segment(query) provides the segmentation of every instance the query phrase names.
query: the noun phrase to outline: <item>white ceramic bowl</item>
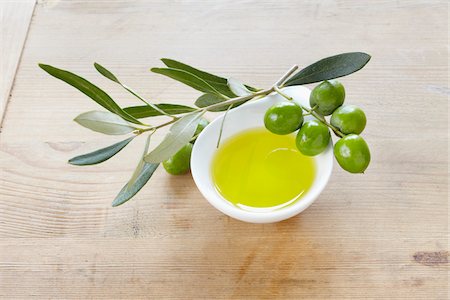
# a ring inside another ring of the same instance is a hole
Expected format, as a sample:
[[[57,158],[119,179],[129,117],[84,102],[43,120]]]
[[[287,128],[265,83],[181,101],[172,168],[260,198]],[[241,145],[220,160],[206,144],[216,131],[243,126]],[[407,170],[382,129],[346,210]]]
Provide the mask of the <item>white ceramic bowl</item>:
[[[197,186],[200,191],[210,204],[223,213],[229,216],[242,221],[254,223],[268,223],[281,221],[297,215],[311,205],[325,187],[328,181],[332,171],[333,161],[333,153],[331,143],[323,153],[314,157],[316,168],[316,175],[312,187],[297,201],[292,204],[276,210],[266,211],[250,211],[244,210],[232,204],[222,197],[216,189],[212,180],[211,167],[212,161],[217,149],[216,146],[223,115],[211,122],[198,137],[194,146],[191,159],[191,167],[192,175]],[[222,143],[232,136],[244,130],[264,127],[263,119],[266,110],[275,103],[286,100],[277,94],[273,94],[266,97],[245,104],[229,112],[225,121],[222,137]],[[302,86],[283,88],[284,92],[295,99],[295,101],[304,106],[309,107],[309,100],[310,90]],[[305,120],[314,118],[308,115]]]

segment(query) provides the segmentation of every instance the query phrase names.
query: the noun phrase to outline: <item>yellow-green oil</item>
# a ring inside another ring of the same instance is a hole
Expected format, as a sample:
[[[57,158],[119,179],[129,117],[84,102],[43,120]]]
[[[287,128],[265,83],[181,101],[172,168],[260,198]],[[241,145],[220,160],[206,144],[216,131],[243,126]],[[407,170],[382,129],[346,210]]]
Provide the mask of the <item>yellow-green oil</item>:
[[[305,194],[312,185],[315,175],[315,166],[314,159],[300,153],[296,147],[294,134],[286,135],[276,135],[263,128],[258,128],[245,131],[229,138],[221,144],[213,159],[212,168],[212,176],[216,189],[226,200],[239,207],[250,210],[276,209],[289,205],[298,200]]]

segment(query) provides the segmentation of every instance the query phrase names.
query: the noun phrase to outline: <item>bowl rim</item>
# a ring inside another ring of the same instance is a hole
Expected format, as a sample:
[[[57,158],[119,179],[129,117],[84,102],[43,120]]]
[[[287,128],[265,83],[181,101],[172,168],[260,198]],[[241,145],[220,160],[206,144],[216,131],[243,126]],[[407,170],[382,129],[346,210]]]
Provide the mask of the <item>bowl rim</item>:
[[[233,218],[243,221],[253,223],[269,223],[281,221],[292,217],[303,211],[313,203],[326,186],[331,176],[333,167],[333,146],[331,141],[326,149],[321,155],[323,163],[319,166],[316,158],[315,160],[316,167],[324,168],[324,175],[319,178],[316,177],[312,187],[300,200],[279,209],[270,211],[261,211],[257,212],[245,210],[232,204],[223,197],[215,188],[210,173],[205,175],[199,166],[202,159],[200,146],[203,140],[209,138],[212,133],[213,127],[223,119],[223,114],[216,118],[202,131],[193,147],[191,159],[191,168],[192,176],[197,187],[206,200],[214,207],[223,213]],[[241,108],[255,108],[264,105],[264,101],[273,101],[273,98],[277,98],[282,96],[272,94],[264,97],[255,102],[246,103],[235,109],[228,112],[228,118],[232,114],[239,114]],[[298,87],[288,87],[283,89],[285,93],[300,92],[305,95],[310,93],[310,90],[305,87],[300,86]],[[249,129],[252,127],[245,127],[240,131],[234,132],[232,136]],[[212,184],[214,192],[211,192],[210,186]],[[206,177],[208,182],[204,182]],[[211,172],[209,167],[208,172]]]

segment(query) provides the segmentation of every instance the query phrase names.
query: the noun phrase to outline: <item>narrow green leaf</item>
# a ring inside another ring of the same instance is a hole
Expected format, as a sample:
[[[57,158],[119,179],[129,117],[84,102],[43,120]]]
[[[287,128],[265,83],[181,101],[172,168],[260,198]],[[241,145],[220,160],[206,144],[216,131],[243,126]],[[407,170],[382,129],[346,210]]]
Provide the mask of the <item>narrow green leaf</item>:
[[[314,63],[301,70],[290,78],[284,85],[285,86],[300,85],[328,80],[348,75],[357,71],[364,67],[370,60],[371,56],[365,53],[359,52],[352,52],[350,53],[345,53],[325,58]]]
[[[77,156],[69,160],[68,162],[73,165],[83,166],[86,165],[92,165],[101,163],[109,159],[118,153],[133,140],[134,136],[119,142],[107,147],[91,152],[83,155]]]
[[[198,69],[178,61],[171,59],[165,58],[161,58],[162,61],[167,67],[177,69],[183,70],[195,75],[208,83],[218,91],[222,94],[228,97],[232,98],[236,96],[230,89],[227,84],[227,79]],[[259,91],[256,88],[245,85],[249,90],[254,91]]]
[[[107,78],[117,83],[121,84],[121,83],[115,75],[111,72],[99,64],[95,62],[94,65],[94,66],[98,72]]]
[[[191,139],[194,135],[203,112],[194,112],[184,116],[172,125],[169,132],[162,141],[155,149],[145,156],[144,160],[149,163],[158,163],[168,159],[173,155],[186,144],[190,142]]]
[[[208,83],[202,79],[193,74],[183,70],[178,69],[166,68],[152,68],[151,71],[155,73],[161,74],[183,83],[189,86],[202,92],[215,94],[220,95],[218,91]]]
[[[246,84],[244,84],[245,87],[252,92],[257,92],[261,90],[261,89],[250,86]]]
[[[201,70],[197,69],[185,64],[178,61],[166,58],[163,58],[162,61],[166,66],[170,68],[183,70],[195,75],[202,79],[216,89],[220,93],[228,97],[232,98],[236,96],[229,88],[227,84],[227,79]]]
[[[218,103],[224,102],[226,99],[223,98],[214,94],[211,94],[207,93],[202,95],[195,101],[195,104],[196,106],[201,108]]]
[[[232,92],[236,95],[239,96],[245,96],[251,94],[251,90],[250,92],[243,83],[238,80],[234,78],[228,78],[227,83],[227,84]]]
[[[83,113],[76,117],[74,121],[83,126],[94,131],[110,135],[120,135],[130,133],[137,129],[129,123],[117,115],[110,112],[104,111],[92,111]]]
[[[231,104],[227,109],[223,116],[223,118],[221,124],[218,138],[216,146],[216,148],[219,148],[223,132],[225,121],[229,111],[233,106],[233,104]]]
[[[155,171],[159,165],[159,163],[145,163],[140,171],[137,176],[133,184],[131,185],[127,183],[121,190],[112,203],[112,206],[115,207],[120,205],[126,202],[132,198],[148,181],[152,176]]]
[[[120,205],[131,199],[148,181],[151,177],[157,168],[159,164],[147,163],[143,160],[148,151],[151,136],[148,136],[144,149],[143,153],[135,170],[131,178],[125,186],[121,190],[114,200],[112,204],[113,207]]]
[[[103,75],[107,78],[117,83],[134,96],[150,107],[154,110],[158,112],[162,115],[166,115],[172,117],[170,114],[168,114],[161,110],[155,105],[147,101],[130,88],[121,82],[119,80],[115,75],[104,67],[97,63],[94,63],[95,68]]]
[[[152,134],[151,134],[147,137],[146,142],[144,148],[144,150],[140,158],[139,162],[128,183],[129,186],[133,185],[136,181],[143,168],[146,163],[144,160],[145,155],[148,153],[148,152],[150,141]]]
[[[209,106],[218,103],[222,102],[226,100],[213,94],[204,94],[198,98],[195,103],[196,106],[201,108]],[[223,106],[217,107],[213,109],[208,110],[214,112],[218,112],[227,110],[229,105],[225,105]],[[248,100],[244,100],[243,102],[236,103],[232,106],[235,107],[241,105],[247,101]]]
[[[120,108],[108,94],[101,89],[85,79],[79,76],[68,71],[56,68],[52,66],[43,64],[39,64],[40,67],[49,74],[65,82],[74,87],[83,93],[108,110],[120,116],[124,119],[130,122],[137,124],[142,124],[141,122],[128,114]]]
[[[124,108],[124,111],[136,118],[144,118],[163,115],[161,113],[149,106],[133,106]],[[197,110],[191,107],[182,105],[174,104],[155,104],[158,108],[171,115],[175,115],[180,114],[191,112]]]

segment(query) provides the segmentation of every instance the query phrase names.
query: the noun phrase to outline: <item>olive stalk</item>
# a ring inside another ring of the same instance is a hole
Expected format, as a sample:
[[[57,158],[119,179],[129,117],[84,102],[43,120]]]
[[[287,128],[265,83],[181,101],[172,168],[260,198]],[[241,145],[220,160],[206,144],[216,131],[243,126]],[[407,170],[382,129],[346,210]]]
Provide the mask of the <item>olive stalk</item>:
[[[294,65],[273,85],[277,87],[283,86],[281,85],[298,69],[298,65]]]
[[[346,137],[344,136],[346,135],[341,132],[335,127],[326,121],[324,117],[319,115],[315,112],[311,110],[310,111],[311,115],[312,115],[327,126],[328,127],[337,135],[340,137]]]
[[[308,114],[313,116],[321,122],[332,130],[337,136],[343,137],[346,135],[341,132],[335,127],[326,121],[326,119],[322,116],[316,113],[314,110],[317,106],[316,106],[311,109],[308,108],[304,106],[300,105],[300,107],[308,113]],[[282,92],[278,87],[274,87],[274,90],[280,95],[290,101],[293,101],[293,98]]]
[[[276,92],[283,97],[290,101],[293,101],[293,98],[289,96],[283,92],[282,92],[278,86],[274,86],[274,88],[275,92]]]
[[[174,118],[170,121],[166,122],[156,126],[153,126],[146,128],[139,129],[134,132],[136,133],[134,134],[139,135],[145,132],[152,131],[154,132],[155,131],[158,129],[174,123],[175,122],[181,118],[174,116]]]
[[[232,98],[226,101],[213,104],[198,110],[201,110],[206,111],[220,107],[224,107],[233,104],[250,100],[257,96],[261,96],[262,95],[264,96],[269,94],[274,91],[273,86],[272,88],[259,91],[248,95]]]

